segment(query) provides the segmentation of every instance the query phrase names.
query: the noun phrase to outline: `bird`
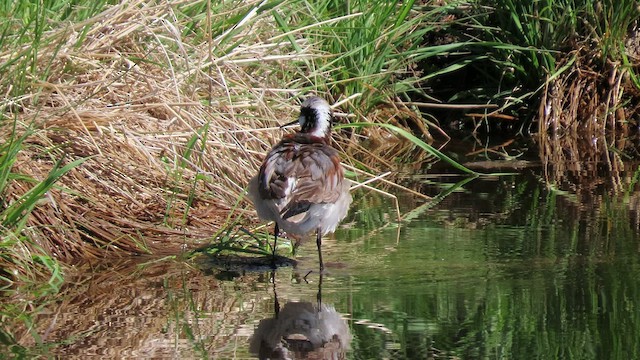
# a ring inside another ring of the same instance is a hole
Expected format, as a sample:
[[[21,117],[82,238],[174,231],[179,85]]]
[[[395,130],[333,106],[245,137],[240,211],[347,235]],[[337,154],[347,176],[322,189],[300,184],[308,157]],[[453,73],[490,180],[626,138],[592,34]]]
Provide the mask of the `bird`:
[[[281,127],[299,122],[300,129],[295,133],[287,134],[268,152],[257,174],[249,181],[247,192],[255,207],[258,215],[262,220],[275,222],[273,253],[274,260],[277,240],[280,229],[295,239],[295,247],[307,236],[315,230],[320,272],[324,269],[321,249],[322,236],[334,232],[337,226],[347,215],[352,199],[349,180],[345,178],[338,151],[330,145],[333,113],[329,103],[321,97],[311,96],[302,102],[298,119]]]

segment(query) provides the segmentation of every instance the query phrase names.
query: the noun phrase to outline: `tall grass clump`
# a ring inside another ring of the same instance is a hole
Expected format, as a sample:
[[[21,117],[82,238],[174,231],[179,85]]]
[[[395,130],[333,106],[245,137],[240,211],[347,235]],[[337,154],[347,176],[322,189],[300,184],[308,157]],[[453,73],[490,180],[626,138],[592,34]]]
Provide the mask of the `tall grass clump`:
[[[72,32],[68,33],[70,39],[60,35],[55,38],[48,36],[51,31],[71,28],[100,12],[108,2],[104,0],[94,1],[27,1],[5,2],[0,6],[0,16],[3,20],[0,26],[0,54],[2,60],[0,64],[0,72],[8,75],[0,78],[0,84],[9,90],[5,95],[7,100],[11,99],[16,100],[30,97],[37,94],[42,86],[41,81],[45,81],[51,74],[51,66],[58,52],[59,47],[67,41],[82,41],[82,26],[76,37],[71,36]],[[52,47],[51,40],[55,42]]]
[[[98,13],[104,5],[104,1],[89,2],[78,4],[63,1],[33,2],[6,2],[0,5],[0,16],[4,19],[0,24],[0,70],[5,75],[0,78],[0,86],[4,95],[0,103],[0,215],[1,242],[0,247],[0,283],[3,288],[19,283],[27,283],[47,278],[51,290],[55,292],[62,282],[62,268],[51,252],[31,235],[40,230],[32,228],[30,222],[34,209],[48,203],[47,196],[66,173],[85,162],[84,158],[69,159],[53,147],[43,148],[33,142],[39,127],[35,124],[42,104],[38,97],[47,86],[46,82],[52,75],[52,67],[61,45],[71,40],[65,36],[72,25]],[[25,166],[36,168],[41,167],[39,176],[33,176],[33,171],[24,172],[19,169]],[[60,32],[57,36],[49,36],[54,29]],[[34,115],[24,117],[27,108]],[[47,161],[50,166],[40,166]]]
[[[504,50],[496,54],[514,64],[506,69],[513,70],[510,81],[517,80],[519,85],[540,95],[542,108],[550,106],[549,97],[561,98],[560,111],[551,117],[542,114],[539,131],[553,130],[558,131],[570,127],[573,120],[586,124],[599,118],[605,125],[610,114],[605,108],[614,108],[625,103],[624,98],[637,97],[637,86],[628,79],[635,77],[634,67],[626,61],[628,55],[637,53],[637,49],[627,46],[629,39],[636,36],[635,29],[640,13],[637,2],[628,0],[618,1],[609,0],[596,2],[583,0],[539,1],[521,1],[503,0],[488,2],[494,8],[482,30],[492,40],[501,43]],[[560,113],[572,107],[578,97],[586,107],[573,119]],[[533,52],[524,52],[503,45],[509,45],[537,49]],[[571,84],[586,81],[593,86],[572,88]],[[609,99],[604,95],[612,90],[616,93],[615,99]],[[625,81],[623,73],[628,73]]]
[[[533,132],[561,131],[569,129],[577,122],[589,128],[596,117],[612,131],[617,126],[625,126],[629,117],[619,120],[609,119],[616,107],[625,107],[628,116],[634,112],[638,91],[635,70],[638,59],[637,32],[636,27],[640,14],[637,1],[544,0],[540,1],[482,0],[469,3],[450,12],[448,24],[429,35],[428,42],[443,42],[449,44],[464,44],[458,52],[438,59],[435,63],[424,64],[429,72],[442,67],[458,65],[461,70],[448,77],[435,79],[428,84],[434,88],[434,95],[451,102],[491,102],[500,106],[498,110],[486,113],[486,121],[497,122],[492,116],[500,113],[516,117],[522,125],[537,117],[539,128],[532,128]],[[578,101],[582,102],[578,113],[570,112]],[[561,102],[553,104],[553,99]]]
[[[302,35],[317,43],[319,48],[327,54],[326,59],[315,64],[313,68],[309,69],[311,85],[326,86],[330,93],[350,95],[361,94],[354,102],[368,109],[391,97],[410,91],[419,76],[418,72],[412,73],[408,65],[414,62],[423,37],[434,26],[425,22],[427,16],[423,13],[415,12],[413,1],[405,2],[378,2],[356,1],[341,3],[332,1],[302,2],[291,7],[296,8],[296,12],[284,18],[275,14],[276,20],[284,31],[291,31],[286,25],[293,22],[300,28],[310,27]],[[307,11],[300,12],[299,7]]]
[[[202,199],[205,193],[227,195],[229,204],[237,199],[242,187],[228,185],[232,171],[213,169],[230,165],[210,152],[227,148],[217,140],[234,141],[227,123],[236,120],[214,115],[203,106],[196,89],[211,89],[206,62],[211,59],[200,42],[187,45],[182,36],[196,38],[186,26],[203,14],[183,13],[182,2],[174,6],[148,4],[142,1],[126,1],[113,6],[105,2],[79,1],[66,7],[65,3],[5,4],[2,10],[7,17],[2,30],[3,52],[0,56],[1,71],[16,78],[3,77],[0,83],[6,98],[0,103],[3,113],[31,129],[23,138],[18,135],[22,129],[4,127],[5,139],[21,139],[7,144],[12,149],[21,148],[4,162],[7,173],[24,175],[20,180],[39,179],[48,185],[53,173],[60,185],[46,190],[47,202],[31,197],[27,186],[16,186],[5,192],[3,200],[8,210],[17,209],[6,216],[5,233],[11,234],[11,226],[25,230],[8,235],[4,250],[20,251],[15,239],[28,238],[42,247],[43,253],[66,262],[105,256],[107,252],[134,254],[169,248],[178,249],[185,240],[179,228],[192,221],[194,208],[199,210],[197,227],[207,230],[189,235],[203,239],[210,230],[203,226],[203,217],[217,222],[224,207],[224,198],[210,208]],[[219,106],[218,95],[228,100],[234,90],[217,87],[215,94],[209,93],[206,100]],[[86,162],[63,175],[59,170],[70,170],[55,158],[77,165],[88,158]],[[253,7],[246,3],[235,10],[245,16]],[[239,38],[231,36],[226,42],[219,41],[217,45],[226,46]],[[234,25],[226,21],[221,27],[223,33]],[[216,176],[224,176],[227,181],[215,181]],[[171,21],[163,21],[173,11]],[[219,186],[222,191],[210,191]]]
[[[451,8],[441,26],[426,35],[426,44],[460,45],[457,50],[420,63],[426,73],[438,74],[440,68],[454,68],[458,70],[427,79],[423,86],[432,90],[430,95],[446,103],[481,103],[497,105],[497,109],[489,109],[483,112],[453,111],[430,111],[445,125],[457,126],[462,123],[491,136],[534,134],[540,148],[540,156],[551,181],[562,181],[568,172],[580,173],[585,164],[603,164],[612,174],[625,157],[637,157],[637,142],[627,140],[636,135],[640,119],[637,114],[640,107],[640,84],[637,73],[640,62],[640,33],[638,29],[640,10],[637,1],[544,0],[540,1],[478,0]]]
[[[29,175],[15,172],[16,162],[26,161],[24,154],[29,152],[30,145],[26,143],[28,138],[33,135],[32,129],[27,128],[21,135],[17,134],[20,130],[14,121],[11,132],[1,131],[5,141],[0,146],[0,292],[5,299],[0,307],[0,344],[14,346],[16,342],[11,327],[14,321],[19,320],[29,324],[32,320],[31,314],[42,305],[42,299],[57,293],[63,284],[65,267],[45,247],[50,244],[43,245],[33,238],[34,230],[26,224],[37,207],[50,206],[47,194],[56,188],[58,182],[65,174],[83,163],[87,159],[79,159],[68,162],[63,157],[59,159],[51,159],[54,163],[44,178],[34,178]],[[13,302],[9,300],[9,289],[20,294],[21,301]],[[14,350],[21,349],[18,345]],[[48,156],[43,151],[42,156]],[[12,125],[2,124],[6,127]]]

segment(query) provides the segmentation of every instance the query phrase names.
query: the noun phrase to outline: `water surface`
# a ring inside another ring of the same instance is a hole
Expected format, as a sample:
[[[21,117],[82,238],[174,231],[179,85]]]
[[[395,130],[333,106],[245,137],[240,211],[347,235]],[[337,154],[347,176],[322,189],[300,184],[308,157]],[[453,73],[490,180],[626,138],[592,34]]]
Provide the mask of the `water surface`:
[[[468,359],[491,358],[520,359],[640,359],[640,256],[638,197],[634,183],[628,183],[628,191],[614,195],[605,188],[573,191],[547,186],[535,169],[515,175],[474,179],[435,204],[399,193],[401,210],[410,220],[397,224],[391,199],[360,190],[348,219],[335,235],[325,240],[324,251],[327,270],[321,279],[317,271],[317,259],[314,240],[304,244],[296,256],[299,265],[271,271],[222,272],[198,262],[157,261],[140,264],[129,261],[93,269],[93,274],[67,286],[56,303],[43,309],[33,325],[44,344],[36,348],[45,353],[78,359],[96,355],[102,358],[255,358],[260,347],[277,347],[276,352],[304,354],[321,345],[311,358],[384,359]],[[422,183],[421,191],[434,195],[461,179],[457,177],[441,178],[426,176],[413,179]],[[22,344],[34,344],[33,337],[24,330]],[[289,350],[279,338],[287,333]]]

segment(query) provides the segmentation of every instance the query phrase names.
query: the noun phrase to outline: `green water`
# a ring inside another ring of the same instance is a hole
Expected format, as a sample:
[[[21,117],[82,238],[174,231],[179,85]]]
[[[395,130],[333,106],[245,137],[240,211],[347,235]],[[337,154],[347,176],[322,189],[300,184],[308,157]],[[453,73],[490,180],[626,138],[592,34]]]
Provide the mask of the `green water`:
[[[354,320],[364,319],[383,326],[385,331],[356,323],[353,327],[353,358],[427,358],[434,355],[463,358],[552,359],[640,359],[640,247],[636,196],[597,194],[593,188],[586,194],[564,192],[547,188],[537,177],[515,176],[475,181],[401,228],[398,242],[392,230],[365,237],[365,241],[352,245],[348,280],[349,296],[337,296],[336,303],[349,312]]]
[[[254,358],[249,347],[257,329],[276,328],[275,311],[280,308],[279,319],[294,317],[289,311],[296,306],[317,309],[319,292],[322,304],[332,306],[321,317],[331,320],[340,338],[332,350],[336,359],[640,359],[640,277],[639,196],[633,186],[615,195],[604,186],[574,192],[549,187],[533,172],[524,175],[475,179],[434,205],[409,195],[400,195],[401,212],[411,212],[410,220],[399,225],[395,223],[392,201],[377,194],[360,191],[344,227],[324,243],[326,270],[321,282],[317,271],[303,277],[318,266],[313,240],[303,245],[297,255],[298,267],[264,272],[226,273],[184,262],[162,261],[141,265],[128,262],[99,269],[65,288],[59,300],[34,317],[34,329],[43,340],[37,346],[27,331],[17,332],[28,351],[80,358],[92,355],[104,358],[142,357],[165,358]],[[461,179],[424,178],[422,192],[436,194]],[[307,314],[289,324],[315,326]]]

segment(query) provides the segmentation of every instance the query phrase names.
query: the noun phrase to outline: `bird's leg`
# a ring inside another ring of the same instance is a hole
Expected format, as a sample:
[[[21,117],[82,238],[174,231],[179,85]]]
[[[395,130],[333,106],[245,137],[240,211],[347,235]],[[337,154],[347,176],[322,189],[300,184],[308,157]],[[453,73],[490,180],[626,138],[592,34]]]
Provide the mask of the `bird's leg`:
[[[275,259],[276,253],[276,248],[277,240],[279,233],[279,226],[277,222],[275,223],[274,236],[274,241],[272,249],[272,254],[274,259]]]
[[[321,309],[322,299],[322,286],[323,276],[323,272],[321,271],[319,275],[318,289],[317,296],[317,309],[318,313]]]
[[[318,252],[319,262],[319,266],[321,274],[324,268],[323,262],[321,249],[322,241],[320,229],[317,229],[316,233],[317,235],[317,240],[316,238]]]

